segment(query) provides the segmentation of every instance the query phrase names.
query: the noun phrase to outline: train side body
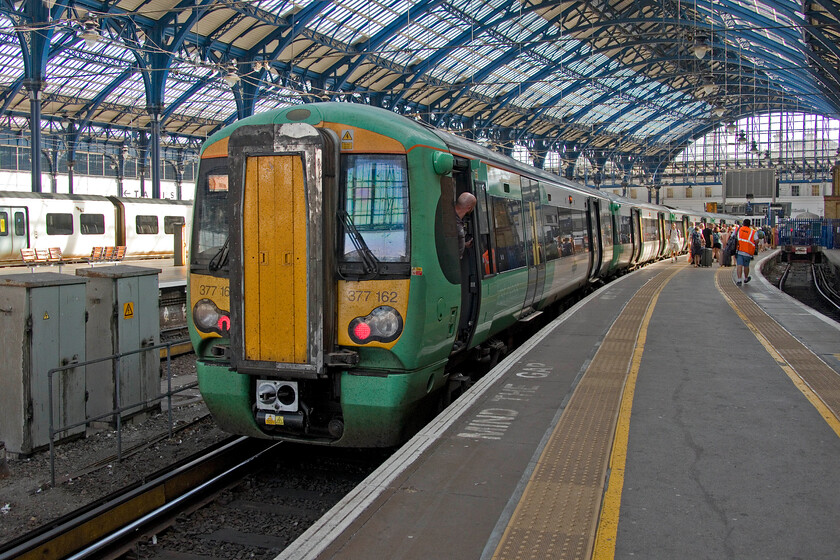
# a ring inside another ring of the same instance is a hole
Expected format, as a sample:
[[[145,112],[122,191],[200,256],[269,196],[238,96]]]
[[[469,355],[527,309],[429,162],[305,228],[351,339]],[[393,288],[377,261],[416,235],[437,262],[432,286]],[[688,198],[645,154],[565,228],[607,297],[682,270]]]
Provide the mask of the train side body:
[[[399,444],[429,418],[449,381],[448,363],[473,351],[475,355],[498,346],[495,337],[587,284],[657,259],[664,253],[665,207],[641,206],[583,187],[384,110],[356,104],[324,103],[281,109],[241,120],[210,138],[203,149],[196,194],[189,288],[192,339],[197,355],[200,388],[209,407],[223,430],[251,436],[345,446],[389,446]],[[461,256],[454,202],[465,191],[477,197],[476,209],[464,219],[467,239]]]
[[[126,245],[126,258],[151,257],[171,257],[174,249],[172,230],[163,225],[178,222],[185,223],[189,232],[192,202],[182,201],[117,198],[104,196],[17,192],[2,192],[0,196],[0,265],[21,264],[21,248],[41,249],[60,248],[64,261],[83,260],[89,257],[94,247]],[[138,225],[138,221],[147,224],[145,230]],[[127,215],[131,221],[126,227],[125,220]]]

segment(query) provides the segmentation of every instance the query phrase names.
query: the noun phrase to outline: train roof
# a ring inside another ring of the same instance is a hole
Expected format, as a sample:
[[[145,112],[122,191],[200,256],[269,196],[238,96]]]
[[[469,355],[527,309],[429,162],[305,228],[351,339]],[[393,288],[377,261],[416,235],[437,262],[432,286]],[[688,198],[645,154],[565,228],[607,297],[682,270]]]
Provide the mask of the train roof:
[[[117,197],[101,195],[56,193],[37,193],[29,191],[0,191],[0,199],[33,200],[52,200],[75,201],[88,201],[111,202],[117,201],[123,204],[134,204],[138,203],[149,204],[180,205],[192,205],[194,201],[190,200],[158,199],[126,197]]]

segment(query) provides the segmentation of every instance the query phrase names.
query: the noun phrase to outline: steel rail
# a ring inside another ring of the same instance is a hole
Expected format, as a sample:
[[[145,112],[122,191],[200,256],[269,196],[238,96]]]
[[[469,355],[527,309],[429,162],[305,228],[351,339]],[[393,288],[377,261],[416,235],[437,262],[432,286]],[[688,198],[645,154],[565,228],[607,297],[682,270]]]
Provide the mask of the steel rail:
[[[840,306],[837,302],[840,298],[836,292],[829,286],[822,269],[813,264],[812,265],[812,276],[814,280],[814,284],[821,296],[829,303],[840,311]],[[824,292],[823,289],[824,287],[828,293]]]
[[[241,475],[266,453],[281,444],[241,436],[207,452],[194,456],[176,468],[163,473],[146,483],[110,497],[101,503],[83,508],[79,513],[65,516],[49,529],[25,535],[0,552],[0,560],[47,558],[70,558],[77,559],[101,556],[105,550],[124,546],[134,533],[139,537],[143,528],[172,514],[173,510],[191,503],[209,489]]]

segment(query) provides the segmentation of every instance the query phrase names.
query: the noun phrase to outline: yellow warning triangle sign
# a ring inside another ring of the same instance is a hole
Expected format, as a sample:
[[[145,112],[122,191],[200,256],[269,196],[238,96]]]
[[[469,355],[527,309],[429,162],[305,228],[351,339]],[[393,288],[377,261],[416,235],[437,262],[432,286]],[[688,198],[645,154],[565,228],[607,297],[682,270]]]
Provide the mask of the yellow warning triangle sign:
[[[126,319],[133,318],[134,314],[133,307],[133,302],[128,302],[124,304],[124,319]]]
[[[344,141],[348,141],[353,140],[351,132],[349,130],[345,130],[341,140]]]

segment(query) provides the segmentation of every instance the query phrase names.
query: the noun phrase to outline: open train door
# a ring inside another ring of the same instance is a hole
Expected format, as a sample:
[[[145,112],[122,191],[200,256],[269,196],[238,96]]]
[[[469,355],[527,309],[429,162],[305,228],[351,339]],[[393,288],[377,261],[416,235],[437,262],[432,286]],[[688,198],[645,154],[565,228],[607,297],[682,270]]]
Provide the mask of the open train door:
[[[591,249],[590,256],[590,264],[589,281],[596,281],[600,276],[603,255],[601,249],[604,245],[601,235],[600,212],[600,205],[598,200],[590,197],[587,201],[587,220],[588,224]]]
[[[337,141],[333,132],[302,123],[242,126],[231,135],[229,143],[231,236],[230,241],[231,363],[239,371],[302,378],[314,378],[324,373],[324,354],[333,347],[335,328],[324,322],[335,316],[335,291],[333,286],[334,264],[335,220],[325,220],[324,216],[335,216],[336,195]],[[283,146],[283,152],[275,151],[275,146]]]
[[[631,232],[633,247],[632,257],[630,262],[631,266],[637,265],[641,258],[643,249],[643,235],[641,222],[640,211],[637,207],[631,210]]]

